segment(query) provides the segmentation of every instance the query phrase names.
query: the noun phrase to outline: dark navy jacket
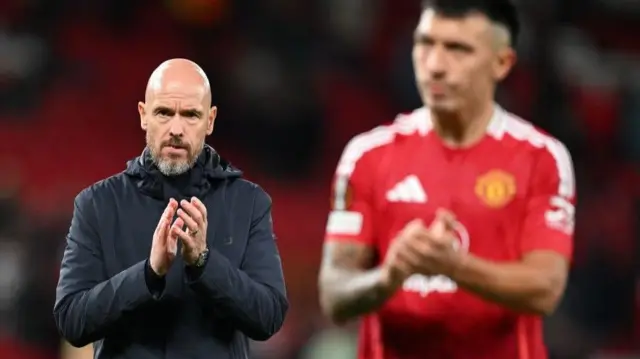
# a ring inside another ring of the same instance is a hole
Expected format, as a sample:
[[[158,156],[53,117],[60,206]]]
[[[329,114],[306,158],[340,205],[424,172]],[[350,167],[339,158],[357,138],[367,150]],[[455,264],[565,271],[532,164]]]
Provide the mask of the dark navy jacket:
[[[199,358],[231,359],[248,357],[248,339],[267,340],[281,328],[288,308],[281,264],[272,227],[270,197],[258,186],[241,178],[241,173],[222,160],[212,148],[206,146],[193,169],[188,174],[169,179],[158,172],[146,151],[139,157],[129,162],[126,171],[101,181],[82,191],[76,198],[74,212],[62,261],[54,311],[55,321],[61,334],[74,346],[83,346],[93,342],[97,358]],[[145,275],[154,230],[170,198],[186,199],[197,196],[207,206],[209,223],[207,237],[210,254],[204,269],[195,277],[189,274],[179,255],[165,278],[164,289],[159,293],[150,290]]]

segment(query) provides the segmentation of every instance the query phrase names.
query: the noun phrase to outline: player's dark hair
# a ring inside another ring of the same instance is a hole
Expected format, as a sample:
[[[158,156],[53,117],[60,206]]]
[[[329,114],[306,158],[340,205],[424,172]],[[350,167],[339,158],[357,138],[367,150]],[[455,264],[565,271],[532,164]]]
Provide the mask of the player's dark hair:
[[[445,17],[458,18],[466,16],[472,13],[479,13],[484,15],[493,22],[506,27],[510,35],[512,47],[516,45],[520,29],[520,24],[518,19],[517,10],[512,0],[423,0],[422,6],[422,10],[432,9],[438,14]]]

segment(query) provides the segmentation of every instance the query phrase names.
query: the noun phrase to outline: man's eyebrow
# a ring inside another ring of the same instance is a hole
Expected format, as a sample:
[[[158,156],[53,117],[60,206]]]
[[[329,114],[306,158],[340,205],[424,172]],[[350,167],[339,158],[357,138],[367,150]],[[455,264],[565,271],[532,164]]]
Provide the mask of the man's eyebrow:
[[[162,112],[173,113],[174,111],[175,110],[167,106],[161,105],[160,106],[156,106],[153,110],[154,113],[158,113]]]
[[[188,108],[186,109],[181,109],[179,112],[181,116],[190,117],[196,117],[200,118],[204,116],[204,111],[194,108]],[[153,108],[153,113],[155,114],[166,113],[164,114],[174,115],[176,112],[174,108],[164,105],[160,105]]]
[[[203,111],[196,109],[185,109],[180,111],[180,114],[184,116],[193,116],[202,117],[203,115]]]
[[[440,42],[444,44],[448,49],[460,49],[468,51],[473,51],[475,48],[470,43],[459,40],[440,40]],[[414,42],[418,43],[427,44],[434,44],[437,40],[428,34],[416,31],[414,34]]]

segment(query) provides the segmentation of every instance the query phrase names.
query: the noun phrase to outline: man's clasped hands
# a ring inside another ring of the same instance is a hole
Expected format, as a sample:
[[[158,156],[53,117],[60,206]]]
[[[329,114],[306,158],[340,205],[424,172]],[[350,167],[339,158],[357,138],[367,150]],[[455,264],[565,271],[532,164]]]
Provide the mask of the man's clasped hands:
[[[459,249],[460,243],[455,233],[459,225],[452,213],[446,210],[439,209],[432,223],[427,227],[421,219],[416,219],[406,224],[396,237],[391,243],[381,267],[384,277],[391,287],[399,287],[410,275],[419,274],[428,276],[435,275],[445,275],[451,278],[465,261],[465,253]]]
[[[149,263],[153,271],[159,276],[163,276],[167,273],[177,254],[178,241],[182,242],[181,255],[186,265],[193,265],[207,248],[206,234],[207,230],[207,208],[198,198],[192,197],[189,201],[183,200],[179,202],[171,198],[154,232]],[[173,220],[176,213],[178,217]]]

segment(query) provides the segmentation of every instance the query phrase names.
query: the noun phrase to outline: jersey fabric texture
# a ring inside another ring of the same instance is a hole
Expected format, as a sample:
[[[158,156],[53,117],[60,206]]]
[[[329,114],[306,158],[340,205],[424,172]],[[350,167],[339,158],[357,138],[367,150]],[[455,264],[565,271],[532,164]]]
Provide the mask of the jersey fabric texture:
[[[433,131],[429,113],[425,107],[397,117],[392,124],[379,127],[353,138],[346,147],[337,167],[333,188],[333,206],[327,225],[325,241],[354,241],[374,247],[379,258],[384,258],[390,242],[409,221],[419,217],[426,223],[433,221],[437,208],[446,208],[454,213],[461,225],[458,231],[458,249],[488,260],[499,262],[517,261],[528,252],[536,250],[551,250],[571,259],[576,194],[572,160],[565,146],[559,140],[497,106],[483,139],[469,148],[455,149],[446,146]],[[542,335],[542,320],[538,316],[521,314],[489,302],[461,289],[448,277],[413,275],[379,311],[363,318],[360,332],[359,359],[417,359],[434,358],[465,359],[543,359],[547,357]]]

